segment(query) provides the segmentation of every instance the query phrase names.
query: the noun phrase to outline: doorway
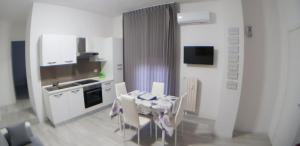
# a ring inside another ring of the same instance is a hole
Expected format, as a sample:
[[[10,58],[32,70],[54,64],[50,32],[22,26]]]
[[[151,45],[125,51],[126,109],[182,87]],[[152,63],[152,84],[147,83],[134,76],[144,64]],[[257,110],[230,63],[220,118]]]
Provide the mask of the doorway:
[[[287,86],[286,88],[285,99],[281,113],[279,121],[275,130],[273,146],[298,146],[299,138],[298,140],[300,125],[300,89],[299,91],[300,83],[300,76],[299,78],[300,70],[300,41],[299,43],[300,37],[300,26],[293,30],[289,31],[288,42],[289,47],[288,48],[288,55],[289,53],[288,61]]]
[[[29,100],[28,88],[27,83],[26,69],[25,58],[25,41],[13,41],[11,42],[12,52],[12,58],[13,76],[15,90],[16,100]]]

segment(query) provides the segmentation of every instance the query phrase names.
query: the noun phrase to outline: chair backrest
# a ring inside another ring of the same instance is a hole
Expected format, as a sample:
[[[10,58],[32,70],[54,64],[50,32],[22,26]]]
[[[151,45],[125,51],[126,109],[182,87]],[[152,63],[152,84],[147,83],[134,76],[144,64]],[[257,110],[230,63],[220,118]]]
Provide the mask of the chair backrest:
[[[186,104],[187,97],[187,93],[185,93],[180,99],[179,105],[175,116],[175,120],[174,123],[175,121],[175,126],[177,127],[183,119],[184,113],[184,108],[186,107],[184,107]]]
[[[160,82],[153,82],[151,94],[155,96],[161,97],[159,96],[164,96],[164,83]]]
[[[125,122],[127,124],[138,128],[139,124],[139,120],[137,108],[134,97],[132,97],[128,95],[121,95],[120,98],[120,103],[123,110],[124,123]]]
[[[116,93],[117,98],[118,97],[124,94],[127,94],[127,91],[125,82],[123,82],[115,84],[115,87],[116,91],[115,89]]]

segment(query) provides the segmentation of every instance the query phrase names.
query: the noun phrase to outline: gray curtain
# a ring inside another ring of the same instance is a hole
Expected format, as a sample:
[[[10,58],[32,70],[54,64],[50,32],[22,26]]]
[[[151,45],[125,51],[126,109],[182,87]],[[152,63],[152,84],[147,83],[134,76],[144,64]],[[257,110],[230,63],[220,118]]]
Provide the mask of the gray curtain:
[[[165,82],[165,94],[175,95],[176,91],[176,85],[178,80],[177,76],[178,76],[177,66],[179,58],[178,56],[179,50],[178,40],[177,11],[177,5],[174,3],[147,8],[125,13],[123,15],[124,61],[124,77],[128,90],[131,91],[136,89],[144,91],[151,91],[152,84],[154,81],[159,82]]]

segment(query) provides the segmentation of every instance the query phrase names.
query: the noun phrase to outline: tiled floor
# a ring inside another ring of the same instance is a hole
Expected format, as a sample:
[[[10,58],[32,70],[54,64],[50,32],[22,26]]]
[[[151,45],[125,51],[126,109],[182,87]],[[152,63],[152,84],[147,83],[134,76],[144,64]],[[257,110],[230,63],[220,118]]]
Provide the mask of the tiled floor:
[[[122,133],[118,129],[117,119],[111,120],[108,114],[110,109],[105,109],[105,110],[80,118],[54,128],[47,123],[43,123],[33,126],[33,130],[36,135],[41,138],[41,139],[46,146],[118,146],[122,145],[127,146],[133,146],[137,145],[137,138],[135,130],[127,128],[125,138],[123,138]],[[213,122],[208,120],[200,119],[194,119],[191,117],[186,117],[183,126],[183,132],[179,127],[178,136],[178,146],[271,146],[271,145],[267,137],[262,135],[244,134],[238,134],[232,139],[221,139],[213,136],[212,131]],[[141,131],[141,145],[146,146],[162,146],[161,139],[155,140],[154,136],[149,136],[149,125]],[[167,143],[166,145],[170,146],[174,145],[172,136],[166,138]]]
[[[38,121],[36,117],[33,113],[30,103],[28,99],[24,99],[20,100],[17,100],[16,104],[2,107],[0,109],[0,128],[5,127],[18,123],[26,121],[29,121],[34,124],[35,123],[39,122]]]

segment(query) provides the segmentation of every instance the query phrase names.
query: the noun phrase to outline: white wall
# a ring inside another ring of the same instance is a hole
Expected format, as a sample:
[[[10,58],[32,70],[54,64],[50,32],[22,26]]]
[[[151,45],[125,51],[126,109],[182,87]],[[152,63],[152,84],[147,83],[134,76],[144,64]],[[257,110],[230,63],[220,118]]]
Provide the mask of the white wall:
[[[228,38],[228,28],[233,27],[240,27],[240,34],[239,38],[240,42],[239,61],[239,73],[238,86],[237,90],[231,90],[226,88],[227,69],[227,65],[228,51],[225,51],[225,56],[226,56],[223,77],[222,87],[218,115],[215,124],[215,128],[214,130],[216,135],[220,137],[224,137],[231,138],[233,133],[234,128],[238,111],[240,98],[242,85],[243,72],[244,58],[244,32],[243,13],[241,0],[227,0],[222,2],[224,10],[224,29],[226,30],[225,37]],[[229,47],[227,39],[226,39],[225,48]]]
[[[10,37],[12,41],[24,41],[26,37],[25,38],[26,32],[26,21],[15,21],[17,22],[13,22],[11,26],[12,28],[10,33]]]
[[[276,8],[276,2],[272,0],[243,0],[244,21],[246,26],[253,26],[253,37],[249,38],[245,37],[245,60],[243,84],[240,105],[236,125],[236,129],[240,131],[244,131],[256,133],[262,133],[267,134],[271,120],[272,113],[277,94],[278,94],[280,63],[281,59],[280,52],[279,23],[278,12]]]
[[[119,38],[123,38],[123,17],[122,15],[120,16],[114,17],[113,20],[113,37]]]
[[[40,3],[34,3],[32,9],[31,20],[29,24],[31,28],[28,28],[29,32],[28,36],[30,41],[29,48],[26,49],[27,56],[26,61],[28,72],[27,72],[29,87],[29,93],[33,100],[32,103],[34,104],[36,113],[41,121],[45,119],[42,97],[41,82],[40,75],[40,71],[38,53],[39,49],[38,44],[39,37],[43,34],[47,33],[66,34],[71,34],[79,36],[88,37],[102,36],[105,37],[112,36],[112,19],[108,17],[103,16],[93,13],[77,9],[70,8],[61,6],[52,5]]]
[[[244,31],[243,14],[241,0],[216,0],[212,1],[204,1],[193,3],[187,3],[181,4],[181,12],[207,10],[212,12],[214,20],[211,24],[197,24],[182,26],[180,30],[181,36],[181,53],[180,76],[180,93],[184,93],[186,84],[185,77],[196,77],[201,81],[199,94],[200,102],[200,109],[199,116],[216,120],[215,129],[215,135],[222,137],[232,137],[233,132],[238,110],[242,84],[244,57]],[[231,27],[240,27],[240,34],[239,69],[238,90],[228,90],[226,87],[228,47],[228,29]],[[211,45],[215,46],[216,53],[215,58],[215,66],[193,65],[189,65],[183,64],[183,45]]]
[[[199,80],[198,97],[199,101],[198,105],[200,105],[198,115],[201,117],[211,119],[216,119],[218,112],[219,103],[222,80],[222,75],[224,71],[224,53],[226,50],[224,42],[224,26],[223,22],[224,17],[223,15],[224,11],[221,1],[217,0],[218,1],[207,1],[192,3],[184,3],[180,5],[180,12],[190,12],[197,11],[206,10],[211,12],[213,17],[211,24],[197,24],[181,25],[180,28],[181,51],[180,64],[180,93],[183,94],[186,90],[186,81],[187,77],[194,77]],[[214,66],[208,65],[189,65],[183,63],[183,51],[184,46],[214,46],[215,50]]]
[[[13,81],[12,68],[11,63],[12,65],[11,54],[11,42],[10,37],[11,23],[8,21],[4,20],[0,20],[0,69],[1,67],[0,76],[0,82],[1,80],[0,89],[0,107],[2,106],[11,104],[15,103],[15,97]]]

